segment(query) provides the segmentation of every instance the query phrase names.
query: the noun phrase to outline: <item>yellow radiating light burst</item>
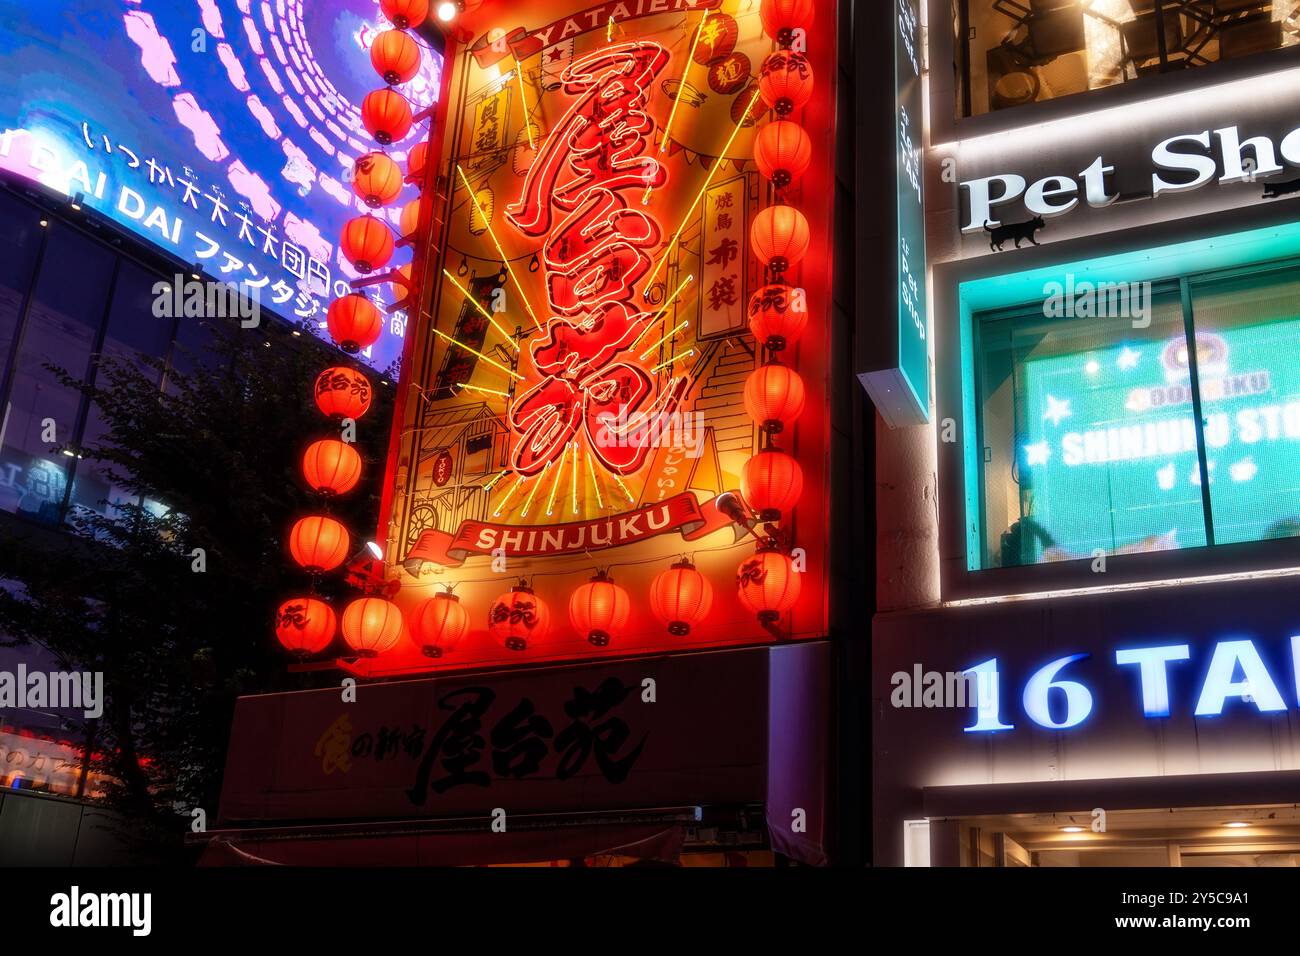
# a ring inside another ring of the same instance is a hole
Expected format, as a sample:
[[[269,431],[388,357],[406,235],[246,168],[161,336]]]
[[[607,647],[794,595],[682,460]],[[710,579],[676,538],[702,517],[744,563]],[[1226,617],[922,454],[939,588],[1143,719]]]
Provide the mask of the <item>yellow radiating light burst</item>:
[[[637,358],[644,360],[656,349],[689,325],[689,320],[683,320],[680,324],[671,330],[659,340],[640,354]]]
[[[526,518],[530,509],[537,491],[550,469],[551,463],[547,462],[542,472],[537,478],[532,487],[524,503],[523,508],[520,513],[520,518]]]
[[[519,352],[519,347],[512,336],[508,333],[482,305],[477,298],[471,295],[445,267],[442,273],[477,309],[492,325],[497,331],[515,351]]]
[[[503,510],[519,489],[528,479],[520,474],[501,503],[493,513],[493,517],[501,517]]]
[[[642,294],[647,297],[660,270],[668,260],[688,222],[704,196],[718,170],[724,165],[723,160],[759,97],[761,90],[756,90],[745,110],[737,121],[731,134],[718,157],[718,161],[713,164],[705,181],[673,236],[646,283],[646,292]]]
[[[611,474],[628,499],[629,503],[635,503],[635,499],[634,497],[623,481],[620,475],[615,471],[610,471]]]
[[[510,469],[506,469],[501,472],[487,484],[484,486],[484,490],[490,493],[495,485],[505,476],[510,473]]]
[[[663,136],[659,152],[665,152],[667,147],[669,135],[682,94],[686,84],[686,79],[690,69],[703,28],[709,14],[709,10],[705,8],[703,15],[697,28],[683,72],[668,120],[665,126]]]
[[[611,13],[607,25],[607,43],[612,42],[614,23],[614,18]]]
[[[591,455],[589,453],[586,458],[588,469],[596,494],[599,509],[603,511],[605,507],[599,481],[594,466]]]
[[[676,300],[687,285],[694,281],[694,275],[690,274],[679,285],[672,295],[644,327],[638,336],[628,348],[628,352],[634,349],[647,332],[656,324]]]
[[[564,470],[572,443],[567,444],[558,465],[556,477],[551,489],[547,505],[547,515],[551,517],[554,513],[554,504],[556,497],[557,491],[562,483],[564,475]]]
[[[574,459],[571,477],[572,486],[571,493],[572,514],[578,515],[578,500],[577,496],[578,480],[578,475],[580,470],[579,461],[581,450],[579,443],[575,440],[573,444],[574,450]]]
[[[472,354],[516,379],[522,381],[524,377],[506,366],[500,364],[494,360],[441,331],[436,328],[431,328],[434,333],[448,342]]]
[[[680,360],[684,360],[695,354],[695,350],[692,348],[681,354],[672,357],[650,370],[652,373],[656,372]]]
[[[530,303],[522,285],[502,247],[501,243],[497,237],[489,219],[483,212],[476,195],[462,169],[458,163],[457,171],[474,205],[485,225],[488,233],[492,240],[510,276],[514,282],[528,312],[540,333],[544,330]]]
[[[515,57],[516,71],[520,93],[523,112],[525,129],[527,133],[529,142],[530,149],[535,151],[536,147],[531,128],[530,111],[525,90],[523,79],[523,68],[521,63],[517,57]]]
[[[484,393],[509,399],[510,395],[508,392],[464,383],[456,383],[456,387],[461,389]]]

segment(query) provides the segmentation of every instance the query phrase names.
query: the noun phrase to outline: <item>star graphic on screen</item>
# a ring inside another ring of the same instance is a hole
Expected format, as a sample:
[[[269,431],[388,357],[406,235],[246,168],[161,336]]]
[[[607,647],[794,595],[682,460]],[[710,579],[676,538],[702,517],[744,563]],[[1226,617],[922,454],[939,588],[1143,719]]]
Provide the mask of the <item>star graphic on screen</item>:
[[[1047,407],[1042,420],[1051,421],[1053,425],[1058,426],[1063,419],[1070,417],[1072,413],[1069,399],[1059,400],[1049,394],[1046,397]]]
[[[1035,444],[1025,446],[1027,462],[1028,466],[1047,465],[1051,455],[1051,447],[1047,441],[1041,441]]]
[[[1140,353],[1126,346],[1119,356],[1117,361],[1117,365],[1120,370],[1131,370],[1137,367],[1140,357]]]

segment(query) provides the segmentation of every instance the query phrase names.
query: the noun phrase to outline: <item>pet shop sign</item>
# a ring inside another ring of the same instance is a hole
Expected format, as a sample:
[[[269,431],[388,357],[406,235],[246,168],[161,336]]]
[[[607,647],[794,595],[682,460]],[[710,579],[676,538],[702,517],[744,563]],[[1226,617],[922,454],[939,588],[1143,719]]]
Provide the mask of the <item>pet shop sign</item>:
[[[1269,198],[1300,191],[1300,127],[1276,141],[1267,135],[1250,135],[1236,125],[1169,136],[1151,149],[1150,197],[1191,192],[1215,182],[1219,185],[1275,179],[1290,171],[1292,178],[1265,184],[1264,197]],[[962,228],[963,235],[989,231],[994,249],[1008,241],[1035,242],[1034,234],[1047,220],[1069,214],[1084,203],[1096,209],[1108,206],[1121,197],[1115,185],[1116,168],[1102,155],[1078,172],[1064,172],[1045,176],[1033,182],[1016,173],[996,174],[959,183],[968,216]]]

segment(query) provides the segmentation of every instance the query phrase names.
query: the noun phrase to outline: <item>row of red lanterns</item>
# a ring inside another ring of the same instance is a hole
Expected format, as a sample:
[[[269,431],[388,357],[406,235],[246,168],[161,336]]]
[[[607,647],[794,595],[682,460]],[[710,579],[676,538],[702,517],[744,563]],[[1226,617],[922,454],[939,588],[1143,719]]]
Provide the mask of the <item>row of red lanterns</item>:
[[[382,147],[405,137],[414,121],[407,99],[391,87],[411,81],[420,71],[420,46],[404,30],[419,26],[428,15],[428,0],[381,0],[381,8],[395,28],[378,34],[369,51],[373,67],[388,86],[367,95],[362,104],[362,123]],[[319,575],[340,567],[353,551],[350,533],[340,521],[322,513],[299,518],[289,532],[289,551],[296,562],[310,574]],[[319,652],[331,642],[339,625],[331,605],[315,597],[299,597],[285,601],[277,611],[275,634],[285,648],[301,656]],[[394,202],[406,181],[423,182],[428,145],[420,144],[410,151],[406,177],[386,152],[369,152],[355,161],[352,182],[354,193],[368,206],[375,209]],[[352,491],[361,479],[362,458],[350,444],[332,437],[311,442],[300,463],[306,483],[325,500]],[[365,596],[348,604],[342,615],[342,628],[348,643],[360,653],[372,654],[395,645],[405,627],[399,609],[384,598]],[[323,370],[314,384],[314,401],[322,414],[335,421],[360,419],[371,407],[372,389],[369,379],[359,370],[340,365]],[[363,294],[352,292],[332,301],[327,314],[327,326],[332,339],[347,353],[359,352],[378,340],[384,321],[379,309]],[[396,243],[389,226],[371,214],[346,222],[341,238],[342,253],[361,273],[369,273],[389,263]],[[419,225],[418,199],[403,209],[401,219],[404,236],[410,236]]]
[[[373,657],[394,650],[406,635],[430,658],[439,658],[453,651],[470,629],[470,616],[458,597],[448,589],[416,605],[406,617],[395,603],[379,597],[363,597],[350,602],[342,613],[341,628],[345,643],[359,657]],[[649,591],[649,607],[673,637],[684,637],[708,617],[714,599],[710,580],[685,558],[654,578]],[[623,632],[631,616],[631,596],[602,570],[589,581],[574,590],[568,601],[568,616],[573,628],[593,646],[604,647]],[[745,606],[765,621],[773,621],[798,600],[800,581],[788,556],[774,551],[762,551],[742,564],[738,577],[738,595]],[[524,652],[549,636],[551,619],[550,608],[524,580],[490,604],[487,631],[505,649]],[[329,604],[315,598],[297,598],[284,602],[277,617],[277,635],[286,648],[302,656],[318,653],[332,643],[340,623]]]

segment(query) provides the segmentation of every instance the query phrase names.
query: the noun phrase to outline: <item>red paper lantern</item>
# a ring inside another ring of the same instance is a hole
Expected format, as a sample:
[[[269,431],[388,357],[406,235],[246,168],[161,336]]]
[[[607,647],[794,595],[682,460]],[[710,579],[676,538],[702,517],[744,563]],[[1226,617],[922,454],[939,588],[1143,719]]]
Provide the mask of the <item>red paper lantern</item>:
[[[577,588],[570,598],[569,613],[571,624],[594,646],[603,647],[608,645],[612,635],[622,631],[630,617],[631,603],[627,590],[616,584],[603,570],[586,583]]]
[[[404,205],[401,211],[399,222],[399,228],[403,239],[410,239],[417,231],[421,222],[421,199],[414,199]]]
[[[290,532],[290,551],[296,562],[310,573],[323,573],[338,567],[349,555],[350,537],[346,528],[337,520],[323,516],[307,516],[297,521]]]
[[[759,343],[772,352],[782,351],[791,343],[799,339],[806,327],[808,319],[806,303],[797,303],[790,287],[783,284],[772,284],[760,288],[750,299],[748,313],[749,327]],[[796,304],[803,304],[804,308],[796,308]]]
[[[489,632],[508,649],[514,651],[524,651],[530,642],[544,638],[549,628],[549,608],[535,594],[532,588],[522,581],[510,591],[497,598],[490,607],[488,623]]]
[[[737,581],[739,596],[743,604],[758,616],[759,620],[766,624],[774,623],[797,602],[801,589],[801,576],[794,568],[790,556],[775,550],[763,549],[743,563],[738,570]]]
[[[653,613],[666,624],[670,634],[680,637],[688,635],[691,627],[698,624],[706,618],[711,607],[713,594],[711,584],[694,566],[689,560],[684,559],[658,575],[651,584],[650,603]]]
[[[358,293],[351,293],[332,301],[327,313],[327,324],[331,337],[345,352],[356,353],[377,341],[383,326],[382,316],[378,309],[368,298]]]
[[[343,494],[353,489],[359,481],[362,465],[360,456],[351,445],[336,439],[322,439],[309,445],[303,457],[302,466],[304,476],[308,484],[317,492],[327,495]]]
[[[419,70],[421,57],[420,48],[412,37],[400,29],[382,31],[377,35],[371,45],[370,54],[373,67],[386,83],[392,86],[406,83],[415,77]]]
[[[766,125],[758,133],[755,144],[755,160],[761,174],[772,182],[776,188],[782,189],[801,177],[811,165],[812,147],[810,137],[799,124],[786,120],[777,120]]]
[[[364,155],[357,160],[354,166],[352,184],[354,192],[368,206],[374,208],[389,204],[399,195],[403,185],[403,181],[400,169],[396,163],[384,153],[372,152]]]
[[[429,0],[381,0],[380,4],[382,12],[399,29],[418,28],[427,19],[429,8]]]
[[[388,145],[401,140],[408,134],[413,122],[413,116],[408,102],[404,96],[394,90],[386,88],[368,93],[362,101],[362,123],[380,145]]]
[[[796,208],[786,205],[774,205],[763,209],[754,217],[750,234],[752,249],[761,262],[775,273],[779,274],[798,264],[806,256],[810,242],[810,229],[806,217]]]
[[[424,142],[419,142],[408,152],[407,163],[407,179],[418,183],[422,182],[428,153],[428,144]]]
[[[747,379],[744,392],[745,407],[750,416],[766,431],[773,434],[778,433],[798,419],[805,407],[806,397],[804,385],[799,375],[788,367],[777,364],[768,364],[757,369]]]
[[[394,242],[391,231],[383,222],[372,215],[367,214],[350,220],[344,225],[341,240],[341,248],[344,255],[359,272],[368,273],[384,266],[392,257]]]
[[[767,35],[783,45],[788,45],[792,42],[794,30],[802,28],[806,32],[813,21],[815,10],[813,0],[761,0],[760,15],[764,31]]]
[[[314,394],[317,407],[326,416],[338,419],[358,419],[368,411],[372,397],[370,382],[363,373],[351,368],[341,366],[328,368],[321,373],[316,380]]]
[[[375,597],[363,597],[352,602],[345,608],[342,617],[342,631],[344,639],[349,646],[359,657],[373,658],[394,648],[402,637],[405,627],[400,609],[390,601]]]
[[[456,595],[448,591],[439,593],[418,605],[411,614],[409,626],[413,639],[421,648],[424,655],[431,658],[438,658],[454,650],[470,628],[468,614]]]
[[[795,507],[803,491],[803,479],[801,467],[793,457],[778,449],[766,449],[749,458],[741,469],[741,493],[751,509],[758,513],[762,521],[778,521]]]
[[[336,615],[329,605],[314,598],[293,598],[283,603],[276,612],[275,625],[276,637],[284,647],[296,656],[303,658],[318,653],[330,644],[334,637],[337,625]]]
[[[769,53],[760,68],[759,86],[764,101],[782,117],[804,107],[811,98],[813,89],[813,72],[807,57],[802,54],[784,50]]]

